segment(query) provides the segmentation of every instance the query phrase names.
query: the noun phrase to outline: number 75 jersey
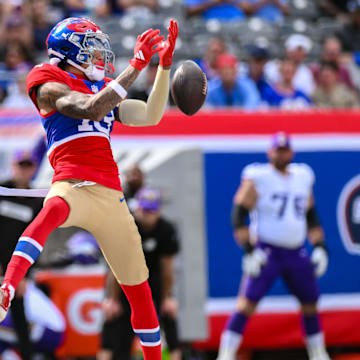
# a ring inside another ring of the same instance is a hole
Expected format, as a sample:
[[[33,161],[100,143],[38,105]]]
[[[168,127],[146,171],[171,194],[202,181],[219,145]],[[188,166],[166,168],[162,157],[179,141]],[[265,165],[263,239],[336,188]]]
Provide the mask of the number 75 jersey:
[[[307,231],[306,212],[315,179],[314,173],[308,165],[300,163],[292,163],[288,165],[288,174],[283,174],[269,163],[265,164],[254,163],[245,167],[242,174],[242,178],[252,180],[255,186],[258,197],[255,207],[251,213],[250,232],[257,240],[277,246],[288,248],[296,248],[302,245],[306,238]]]

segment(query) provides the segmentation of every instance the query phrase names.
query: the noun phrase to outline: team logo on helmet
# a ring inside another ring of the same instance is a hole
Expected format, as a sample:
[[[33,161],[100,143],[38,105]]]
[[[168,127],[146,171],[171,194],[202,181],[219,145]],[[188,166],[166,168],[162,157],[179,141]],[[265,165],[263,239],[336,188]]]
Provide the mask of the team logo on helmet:
[[[345,247],[349,253],[360,254],[360,175],[357,175],[350,180],[344,187],[340,195],[337,207],[337,218],[340,234]]]

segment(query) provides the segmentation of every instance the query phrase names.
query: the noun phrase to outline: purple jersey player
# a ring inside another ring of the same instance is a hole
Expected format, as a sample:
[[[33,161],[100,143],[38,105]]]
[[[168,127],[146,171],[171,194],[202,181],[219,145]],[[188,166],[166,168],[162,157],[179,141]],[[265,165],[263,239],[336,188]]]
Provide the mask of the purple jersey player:
[[[312,169],[305,164],[291,162],[294,154],[291,148],[288,135],[282,132],[274,135],[271,147],[268,152],[269,164],[249,164],[243,171],[241,184],[234,197],[233,219],[234,235],[237,241],[245,250],[243,261],[243,278],[235,313],[230,318],[222,334],[218,360],[234,360],[243,337],[244,328],[248,319],[254,312],[258,303],[277,278],[281,276],[289,289],[298,299],[301,305],[303,325],[305,332],[305,340],[310,360],[330,360],[325,348],[324,339],[320,324],[316,305],[319,295],[316,278],[325,272],[328,264],[328,259],[323,232],[315,211],[312,190],[315,178]],[[305,249],[304,243],[307,236],[315,248],[309,258]],[[246,218],[250,211],[250,227],[246,223]]]

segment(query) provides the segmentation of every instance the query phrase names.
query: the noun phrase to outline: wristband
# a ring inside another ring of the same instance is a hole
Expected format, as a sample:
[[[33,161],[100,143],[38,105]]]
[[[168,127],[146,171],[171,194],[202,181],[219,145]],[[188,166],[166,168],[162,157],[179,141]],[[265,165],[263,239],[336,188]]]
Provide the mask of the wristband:
[[[246,222],[249,212],[249,210],[247,208],[240,204],[235,204],[233,207],[231,216],[232,224],[233,228],[236,229],[241,227],[246,226]]]
[[[246,253],[249,254],[253,251],[255,247],[249,242],[245,242],[247,243],[243,244],[243,248]]]
[[[320,226],[320,222],[318,217],[314,205],[307,210],[306,216],[307,224],[309,229]]]
[[[328,252],[328,250],[326,245],[324,241],[320,241],[317,243],[313,244],[314,249],[319,247],[322,248],[326,251],[327,254]]]
[[[112,88],[118,95],[121,99],[123,99],[127,96],[127,92],[117,81],[113,80],[107,84],[107,86]]]

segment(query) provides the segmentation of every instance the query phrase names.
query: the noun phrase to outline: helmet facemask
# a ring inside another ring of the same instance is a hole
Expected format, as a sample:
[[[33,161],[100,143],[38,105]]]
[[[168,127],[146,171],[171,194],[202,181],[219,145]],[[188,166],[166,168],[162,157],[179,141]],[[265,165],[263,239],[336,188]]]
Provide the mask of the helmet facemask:
[[[90,80],[95,81],[99,81],[103,79],[105,75],[105,72],[112,73],[114,72],[114,64],[115,56],[110,47],[109,36],[101,32],[90,32],[86,33],[74,32],[69,37],[68,41],[80,48],[79,52],[76,58],[77,62],[88,65],[86,68],[80,67]],[[67,61],[73,65],[75,64],[71,61]]]

